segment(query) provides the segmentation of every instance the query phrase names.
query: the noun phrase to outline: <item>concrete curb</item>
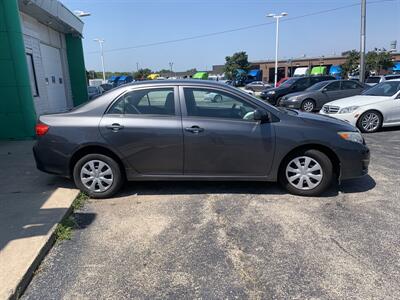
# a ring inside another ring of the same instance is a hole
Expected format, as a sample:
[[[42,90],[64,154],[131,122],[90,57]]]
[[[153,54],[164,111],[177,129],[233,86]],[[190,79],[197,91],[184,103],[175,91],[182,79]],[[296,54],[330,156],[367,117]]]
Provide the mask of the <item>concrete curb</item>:
[[[68,189],[67,194],[65,191],[61,191],[60,195],[56,195],[55,198],[62,196],[63,197],[68,197],[68,199],[63,199],[63,206],[67,200],[68,204],[64,206],[65,210],[60,217],[59,221],[55,223],[47,233],[40,239],[41,246],[34,250],[37,253],[32,261],[25,266],[20,266],[21,272],[18,279],[14,282],[15,286],[9,288],[5,295],[0,295],[0,299],[8,299],[12,300],[17,299],[21,296],[29,284],[34,275],[35,272],[47,254],[54,244],[56,240],[55,232],[57,225],[70,215],[73,211],[72,204],[76,198],[80,191]],[[14,259],[15,264],[21,263],[19,260],[15,261]],[[25,245],[28,247],[31,245]],[[60,189],[63,190],[67,190],[67,189]],[[49,200],[52,198],[50,196]],[[53,200],[56,202],[58,200]]]

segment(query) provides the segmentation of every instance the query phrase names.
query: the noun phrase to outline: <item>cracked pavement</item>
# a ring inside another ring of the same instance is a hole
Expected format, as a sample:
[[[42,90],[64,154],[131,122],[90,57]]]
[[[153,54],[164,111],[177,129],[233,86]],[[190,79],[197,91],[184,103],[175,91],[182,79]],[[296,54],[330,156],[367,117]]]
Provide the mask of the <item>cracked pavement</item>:
[[[106,200],[91,200],[76,215],[79,228],[74,231],[72,240],[56,244],[40,267],[24,295],[23,299],[159,299],[163,298],[206,299],[295,299],[312,298],[335,299],[400,299],[400,128],[365,136],[371,151],[370,176],[342,183],[340,187],[334,187],[322,197],[310,198],[293,196],[285,193],[277,184],[246,182],[168,182],[130,183],[118,197]]]

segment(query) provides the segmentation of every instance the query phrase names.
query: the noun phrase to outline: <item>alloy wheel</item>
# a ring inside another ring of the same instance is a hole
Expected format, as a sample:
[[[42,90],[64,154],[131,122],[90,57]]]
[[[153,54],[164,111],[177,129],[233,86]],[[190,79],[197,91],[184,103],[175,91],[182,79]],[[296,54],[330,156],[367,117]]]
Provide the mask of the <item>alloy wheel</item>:
[[[112,170],[110,166],[106,163],[102,161],[98,160],[90,160],[83,165],[80,172],[80,179],[83,185],[91,191],[94,192],[103,192],[107,190],[112,186],[114,179],[114,175]]]
[[[305,101],[303,105],[303,110],[307,112],[312,112],[314,109],[314,103],[311,101]]]
[[[301,156],[293,159],[289,162],[286,168],[286,178],[291,185],[300,190],[309,190],[313,189],[318,186],[321,182],[323,178],[323,171],[321,165],[314,159],[310,157],[306,156]]]
[[[366,113],[361,120],[361,125],[363,129],[367,132],[372,132],[378,129],[378,128],[380,124],[380,120],[379,116],[376,113],[372,112],[368,112],[370,113]]]

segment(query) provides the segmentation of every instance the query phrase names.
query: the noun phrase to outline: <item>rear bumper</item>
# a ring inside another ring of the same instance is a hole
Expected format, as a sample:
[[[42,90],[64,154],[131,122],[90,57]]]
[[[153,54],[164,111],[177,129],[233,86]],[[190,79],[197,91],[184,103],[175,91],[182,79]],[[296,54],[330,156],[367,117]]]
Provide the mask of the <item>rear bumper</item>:
[[[33,148],[33,152],[37,168],[39,170],[47,173],[54,174],[66,177],[70,177],[69,159],[61,153],[55,151],[51,148],[47,147],[41,147],[38,141]]]
[[[346,152],[341,159],[341,170],[340,179],[342,180],[358,178],[368,174],[368,169],[370,161],[370,151],[366,145],[361,145],[360,149]]]

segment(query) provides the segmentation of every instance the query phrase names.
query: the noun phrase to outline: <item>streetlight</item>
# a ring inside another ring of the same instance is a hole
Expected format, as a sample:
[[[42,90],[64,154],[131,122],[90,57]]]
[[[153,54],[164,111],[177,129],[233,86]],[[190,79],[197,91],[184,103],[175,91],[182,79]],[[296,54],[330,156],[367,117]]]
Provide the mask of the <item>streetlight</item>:
[[[103,72],[103,81],[105,82],[106,78],[105,80],[105,71],[104,64],[104,60],[103,43],[106,41],[103,39],[95,38],[94,41],[98,42],[100,46],[101,54],[102,74]]]
[[[365,79],[365,57],[366,37],[366,0],[361,0],[361,20],[360,41],[360,64],[359,81],[363,83],[364,83]]]
[[[278,68],[278,57],[279,39],[279,19],[283,17],[288,15],[288,13],[284,12],[283,12],[279,14],[268,14],[267,17],[275,18],[276,22],[276,37],[275,62],[275,69],[274,84],[275,88],[277,86]]]

